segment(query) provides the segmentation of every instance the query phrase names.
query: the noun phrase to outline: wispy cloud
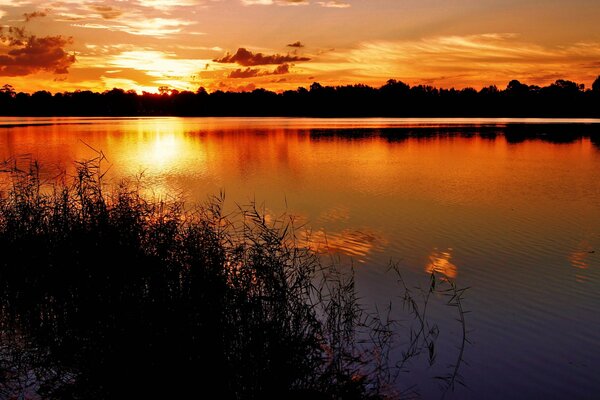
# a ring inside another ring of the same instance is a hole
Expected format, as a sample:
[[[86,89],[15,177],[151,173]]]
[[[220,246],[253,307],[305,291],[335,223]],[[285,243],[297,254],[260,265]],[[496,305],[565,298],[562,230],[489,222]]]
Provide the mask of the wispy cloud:
[[[307,5],[310,3],[306,0],[241,0],[241,3],[246,6],[261,5],[271,5],[288,6]]]
[[[99,5],[92,5],[90,8],[94,11],[98,13],[102,18],[107,19],[114,19],[122,15],[123,11],[117,8],[111,6]]]
[[[517,35],[493,33],[467,36],[443,36],[410,41],[381,41],[365,42],[353,49],[336,51],[322,56],[306,66],[311,73],[329,77],[344,75],[347,80],[377,81],[382,82],[389,78],[405,79],[411,83],[425,83],[446,86],[479,86],[483,84],[505,84],[512,79],[520,79],[531,83],[546,84],[548,80],[558,76],[574,79],[589,79],[580,74],[579,64],[598,60],[600,56],[600,43],[579,43],[568,46],[552,47],[524,41]],[[578,71],[579,75],[574,75],[574,71]]]
[[[106,29],[112,31],[120,31],[135,35],[161,37],[181,33],[184,27],[194,24],[194,22],[178,19],[154,18],[149,19],[145,19],[125,21],[119,21],[116,23],[80,23],[72,24],[72,26],[91,29]]]
[[[23,0],[0,0],[0,6],[9,7],[20,7],[25,6],[31,4],[31,1]]]
[[[206,3],[206,1],[200,0],[138,0],[133,2],[140,6],[162,10],[168,10],[179,7],[190,7],[202,5]]]
[[[103,2],[86,0],[79,1],[69,0],[61,0],[52,4],[55,21],[70,22],[72,27],[88,29],[105,29],[115,32],[123,32],[138,36],[148,36],[162,38],[184,32],[191,35],[200,33],[198,31],[188,32],[186,28],[198,23],[197,19],[190,16],[200,7],[204,7],[206,1],[200,0],[107,0]]]
[[[348,3],[338,0],[330,0],[332,1],[322,2],[316,2],[323,7],[330,8],[348,8],[352,6]]]
[[[308,5],[311,3],[307,0],[241,0],[241,2],[244,6],[267,5],[289,6]],[[331,0],[326,2],[320,1],[315,3],[321,6],[329,8],[348,8],[351,6],[350,4],[340,0]]]

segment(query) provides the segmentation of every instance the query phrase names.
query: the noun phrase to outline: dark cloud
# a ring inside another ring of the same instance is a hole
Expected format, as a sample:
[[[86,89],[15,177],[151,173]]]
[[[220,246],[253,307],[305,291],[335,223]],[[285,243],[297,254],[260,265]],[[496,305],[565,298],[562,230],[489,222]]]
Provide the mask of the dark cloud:
[[[259,76],[261,70],[257,69],[253,69],[248,67],[249,68],[243,69],[237,69],[228,74],[228,78],[250,78]]]
[[[237,69],[231,72],[228,76],[228,78],[251,78],[261,76],[276,75],[280,75],[289,73],[290,65],[286,63],[278,66],[272,71],[262,71],[256,68]]]
[[[107,19],[107,20],[116,18],[122,15],[122,11],[120,9],[109,6],[105,6],[99,5],[97,6],[92,6],[91,9],[97,12],[102,18]]]
[[[71,39],[60,36],[48,36],[39,38],[33,35],[26,35],[24,29],[11,27],[5,35],[3,31],[0,31],[0,39],[8,43],[8,51],[3,54],[0,53],[0,76],[23,76],[28,75],[42,71],[45,71],[60,75],[68,73],[68,68],[76,61],[75,55],[67,53],[64,49],[65,46],[71,43]]]
[[[25,22],[29,22],[32,19],[37,18],[41,18],[47,16],[47,13],[42,11],[33,11],[35,12],[28,13],[24,13],[23,15],[25,19]]]
[[[287,44],[287,47],[300,48],[306,47],[300,41],[296,41],[296,42],[289,44]]]
[[[277,66],[275,69],[270,75],[278,75],[285,74],[289,73],[289,64],[286,64],[288,63]]]
[[[288,55],[281,55],[277,54],[271,55],[265,55],[261,53],[253,53],[244,48],[239,48],[235,54],[232,55],[228,53],[223,58],[212,60],[219,63],[236,63],[243,66],[252,66],[274,64],[282,64],[290,62],[310,61],[310,58],[287,54]]]

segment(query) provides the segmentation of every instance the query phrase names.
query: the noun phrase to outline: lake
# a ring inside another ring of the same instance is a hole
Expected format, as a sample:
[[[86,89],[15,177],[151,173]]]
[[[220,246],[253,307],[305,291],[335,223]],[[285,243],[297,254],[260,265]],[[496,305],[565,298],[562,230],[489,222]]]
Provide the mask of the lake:
[[[384,305],[401,294],[394,274],[388,271],[392,261],[411,285],[427,285],[432,270],[453,280],[459,288],[469,287],[464,298],[468,344],[459,370],[466,387],[458,386],[445,398],[596,398],[600,392],[600,218],[600,120],[395,119],[184,118],[0,118],[0,160],[15,159],[20,166],[32,159],[41,161],[43,178],[50,180],[64,170],[72,174],[74,161],[95,157],[94,149],[104,152],[110,181],[141,176],[149,195],[165,198],[182,196],[188,204],[203,202],[210,196],[224,191],[226,209],[234,211],[238,205],[254,204],[271,220],[292,215],[298,229],[310,232],[311,244],[322,253],[354,268],[361,301],[367,306]],[[456,344],[461,328],[451,310],[436,307],[428,317],[440,326],[437,363],[431,367],[415,361],[410,373],[399,377],[399,391],[414,386],[424,398],[440,398],[435,377],[457,358]]]

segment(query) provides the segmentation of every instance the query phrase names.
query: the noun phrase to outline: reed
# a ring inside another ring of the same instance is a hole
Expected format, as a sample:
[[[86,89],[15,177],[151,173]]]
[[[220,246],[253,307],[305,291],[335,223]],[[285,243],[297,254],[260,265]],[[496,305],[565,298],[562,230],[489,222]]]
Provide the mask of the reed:
[[[37,162],[22,171],[9,161],[3,164],[5,188],[0,196],[0,398],[96,399],[160,397],[201,397],[217,391],[220,398],[247,399],[276,397],[338,399],[393,397],[394,366],[388,359],[398,327],[388,313],[367,312],[359,303],[352,273],[345,273],[336,265],[324,265],[319,255],[298,244],[292,222],[283,217],[269,223],[254,205],[241,208],[239,215],[223,215],[223,195],[211,198],[206,204],[189,209],[179,199],[151,200],[143,195],[142,182],[132,179],[111,187],[104,182],[103,153],[96,158],[78,163],[74,176],[42,183]],[[417,331],[403,363],[432,342],[426,328]],[[425,327],[424,317],[407,288],[404,297]]]

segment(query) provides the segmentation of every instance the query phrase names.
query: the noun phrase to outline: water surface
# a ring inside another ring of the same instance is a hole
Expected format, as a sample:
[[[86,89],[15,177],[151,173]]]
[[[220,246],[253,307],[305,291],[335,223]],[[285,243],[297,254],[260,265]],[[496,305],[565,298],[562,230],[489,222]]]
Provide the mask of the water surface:
[[[600,124],[593,120],[402,119],[160,118],[4,118],[0,118],[0,160],[12,158],[22,165],[30,159],[41,160],[44,176],[49,180],[64,170],[73,173],[73,161],[95,157],[92,147],[106,154],[110,180],[142,175],[149,191],[157,196],[183,196],[190,203],[206,200],[207,196],[224,191],[228,209],[254,202],[273,220],[285,212],[310,233],[316,247],[354,265],[363,303],[381,305],[400,294],[393,275],[387,272],[390,260],[396,262],[409,282],[427,282],[427,274],[433,270],[454,280],[459,287],[469,287],[465,301],[470,341],[461,370],[467,388],[458,387],[452,395],[458,398],[594,398],[600,391],[600,290]],[[448,310],[435,310],[431,318],[441,321],[440,354],[435,368],[419,366],[400,385],[416,384],[425,398],[439,398],[433,371],[453,362],[459,329]]]

